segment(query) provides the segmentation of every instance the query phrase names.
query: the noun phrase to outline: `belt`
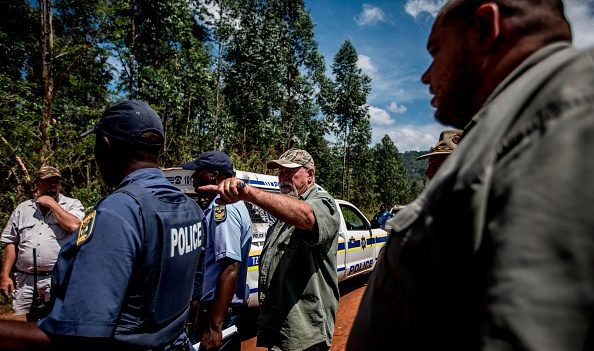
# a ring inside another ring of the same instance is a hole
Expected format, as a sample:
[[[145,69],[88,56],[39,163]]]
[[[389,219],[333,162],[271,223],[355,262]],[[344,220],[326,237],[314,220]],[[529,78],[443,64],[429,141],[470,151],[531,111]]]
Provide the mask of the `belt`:
[[[38,271],[37,274],[37,276],[42,276],[46,277],[47,276],[51,276],[52,272],[53,271]],[[15,269],[17,272],[30,275],[34,275],[34,273],[27,272],[17,269]]]
[[[243,304],[241,305],[235,305],[231,306],[227,309],[227,313],[230,314],[234,313],[237,314],[244,311],[247,307],[247,304]],[[202,307],[200,305],[201,311],[204,315],[209,313],[212,306],[210,303],[213,301],[209,301],[207,306]]]

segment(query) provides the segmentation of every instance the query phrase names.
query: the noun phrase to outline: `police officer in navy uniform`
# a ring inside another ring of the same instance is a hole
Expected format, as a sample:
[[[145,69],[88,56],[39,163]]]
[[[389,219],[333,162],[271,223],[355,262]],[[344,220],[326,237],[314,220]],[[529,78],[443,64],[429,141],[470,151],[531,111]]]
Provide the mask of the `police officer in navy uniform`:
[[[233,325],[238,327],[240,314],[249,296],[249,287],[247,283],[247,270],[252,237],[252,232],[250,215],[243,201],[226,205],[218,205],[215,200],[219,197],[216,193],[200,191],[198,188],[204,185],[217,185],[224,180],[235,176],[232,160],[223,152],[216,150],[201,153],[195,160],[181,164],[182,168],[194,171],[192,178],[197,195],[197,201],[206,214],[206,232],[204,244],[205,252],[201,270],[203,281],[199,291],[195,291],[195,298],[200,304],[192,304],[201,310],[195,341],[200,341],[200,350],[210,350],[239,351],[241,347],[240,335],[237,333],[223,340],[221,331]]]
[[[184,331],[197,265],[202,252],[201,244],[204,214],[197,204],[168,182],[158,167],[158,155],[164,140],[163,126],[157,113],[144,102],[131,100],[119,103],[106,110],[91,132],[96,133],[95,156],[102,177],[107,185],[116,189],[111,195],[101,200],[83,221],[77,234],[61,251],[53,273],[53,307],[49,315],[38,323],[4,322],[0,325],[0,349],[37,349],[57,347],[61,349],[154,350],[189,349],[190,345]]]

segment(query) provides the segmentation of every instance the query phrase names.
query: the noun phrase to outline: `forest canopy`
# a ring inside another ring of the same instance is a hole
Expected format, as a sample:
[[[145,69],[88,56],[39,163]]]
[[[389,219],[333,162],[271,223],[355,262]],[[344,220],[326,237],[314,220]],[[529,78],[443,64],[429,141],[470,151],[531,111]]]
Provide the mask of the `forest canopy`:
[[[319,52],[313,29],[315,25],[302,0],[39,0],[0,0],[0,47],[4,55],[0,56],[0,169],[0,224],[3,229],[15,205],[33,196],[32,177],[41,165],[53,165],[61,171],[63,179],[62,193],[81,200],[87,209],[110,190],[101,183],[93,156],[94,137],[80,139],[80,133],[92,126],[107,106],[124,99],[139,99],[148,102],[161,116],[165,130],[165,146],[160,157],[162,167],[174,167],[206,150],[219,149],[231,155],[237,169],[264,173],[266,161],[293,147],[309,150],[317,163],[316,180],[335,197],[352,201],[369,215],[376,211],[380,203],[395,205],[409,203],[423,186],[423,163],[417,162],[405,166],[393,140],[386,136],[376,145],[371,145],[371,128],[367,102],[371,80],[357,66],[357,51],[350,41],[346,40],[328,65]]]

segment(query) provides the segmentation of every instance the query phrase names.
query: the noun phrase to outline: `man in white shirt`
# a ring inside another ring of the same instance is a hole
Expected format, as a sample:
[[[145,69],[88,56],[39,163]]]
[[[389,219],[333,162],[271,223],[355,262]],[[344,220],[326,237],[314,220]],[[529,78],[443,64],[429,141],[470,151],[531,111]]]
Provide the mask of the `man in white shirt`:
[[[15,314],[28,314],[32,302],[33,290],[33,274],[34,270],[33,249],[36,249],[37,256],[38,286],[38,294],[46,302],[50,300],[51,273],[61,247],[69,240],[71,234],[79,227],[84,214],[84,208],[80,201],[60,194],[61,186],[61,175],[58,169],[50,166],[42,166],[37,173],[35,184],[37,188],[37,197],[23,202],[14,210],[0,238],[1,242],[5,244],[5,252],[0,275],[0,290],[4,296],[14,296],[13,309]],[[14,282],[9,275],[14,264],[15,265]]]

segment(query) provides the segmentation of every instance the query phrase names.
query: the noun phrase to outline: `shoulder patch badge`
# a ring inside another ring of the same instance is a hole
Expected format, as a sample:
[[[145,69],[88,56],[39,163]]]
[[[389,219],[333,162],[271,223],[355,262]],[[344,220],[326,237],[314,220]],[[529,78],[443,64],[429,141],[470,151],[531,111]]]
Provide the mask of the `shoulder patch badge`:
[[[76,243],[77,246],[80,246],[90,240],[93,233],[94,225],[96,214],[96,210],[94,210],[85,217],[81,224],[77,238]]]
[[[214,208],[214,212],[213,214],[215,222],[219,223],[225,221],[226,219],[227,214],[226,213],[226,206],[217,206]]]

